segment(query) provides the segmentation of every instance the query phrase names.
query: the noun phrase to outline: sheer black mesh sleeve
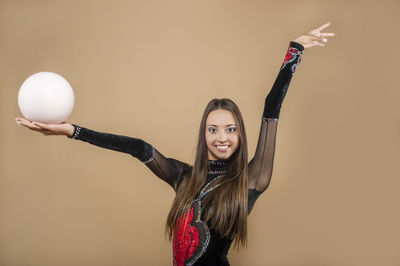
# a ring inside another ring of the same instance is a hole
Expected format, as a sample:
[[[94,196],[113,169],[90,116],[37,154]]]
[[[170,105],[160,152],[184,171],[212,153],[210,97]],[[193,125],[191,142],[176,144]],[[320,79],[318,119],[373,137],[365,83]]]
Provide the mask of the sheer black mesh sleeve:
[[[272,174],[274,158],[278,120],[281,106],[286,93],[295,70],[301,59],[302,52],[304,48],[302,45],[295,42],[290,42],[288,50],[278,75],[270,92],[266,97],[264,111],[261,123],[259,137],[254,157],[250,160],[249,167],[249,182],[248,184],[249,188],[256,197],[262,192],[266,190],[270,183]]]
[[[141,139],[107,133],[100,132],[92,130],[73,124],[74,128],[74,132],[72,136],[68,136],[68,138],[80,140],[104,148],[129,154],[137,158],[142,162],[154,173],[160,178],[166,182],[175,190],[179,179],[190,171],[191,167],[187,164],[174,159],[165,157],[160,153],[151,145]]]
[[[191,171],[192,167],[187,164],[172,158],[166,158],[154,148],[154,156],[152,160],[146,164],[156,175],[165,181],[170,184],[174,191],[177,191],[178,185],[182,180],[181,179],[185,176],[189,175]]]

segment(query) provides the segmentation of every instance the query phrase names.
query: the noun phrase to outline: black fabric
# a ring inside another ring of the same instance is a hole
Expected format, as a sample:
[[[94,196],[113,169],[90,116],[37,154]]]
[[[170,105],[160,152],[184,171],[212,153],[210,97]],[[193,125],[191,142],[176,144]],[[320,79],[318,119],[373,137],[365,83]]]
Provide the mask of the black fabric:
[[[223,237],[216,231],[212,228],[209,227],[210,235],[210,241],[208,247],[206,251],[194,265],[206,265],[225,266],[230,265],[227,257],[229,249],[233,241],[227,237]],[[209,160],[208,164],[209,166],[209,170],[208,174],[207,181],[208,182],[219,175],[220,173],[227,169],[228,164],[224,164],[224,161],[216,160]],[[256,200],[261,193],[253,189],[249,189],[248,194],[248,213],[250,213],[253,207]],[[204,220],[204,217],[201,218]],[[205,213],[205,211],[202,212]]]
[[[218,232],[209,227],[210,235],[210,241],[207,248],[206,252],[199,258],[194,265],[210,265],[221,266],[230,265],[227,257],[229,249],[232,243],[231,239],[221,236]],[[209,160],[208,163],[209,169],[207,177],[207,183],[227,170],[228,165],[226,161],[216,160]],[[202,215],[202,221],[204,218]],[[203,214],[205,213],[203,210]]]
[[[153,155],[152,150],[153,150],[152,146],[140,139],[119,135],[94,131],[86,128],[81,127],[77,125],[73,124],[74,128],[74,132],[72,136],[68,136],[68,138],[73,138],[79,127],[79,135],[77,135],[76,139],[104,148],[112,150],[130,154],[135,157],[144,162],[150,159]]]
[[[205,265],[210,266],[229,266],[228,253],[230,247],[233,241],[225,237],[221,237],[220,234],[211,228],[210,229],[210,241],[206,252],[196,261],[195,266]]]
[[[304,48],[301,44],[294,42],[290,42],[289,47],[280,71],[275,81],[271,90],[267,96],[265,102],[265,106],[263,116],[265,118],[279,118],[282,103],[286,95],[290,82],[295,70],[296,66],[300,63],[302,52]]]
[[[296,67],[299,63],[301,58],[301,53],[304,47],[300,44],[291,41],[285,59],[271,90],[266,98],[261,123],[259,136],[255,153],[248,166],[248,194],[249,214],[253,207],[255,202],[262,192],[266,190],[270,183],[272,174],[275,148],[275,144],[277,129],[277,119],[267,119],[270,118],[279,118],[281,106]],[[74,138],[104,148],[129,154],[137,158],[144,163],[154,174],[167,183],[176,191],[182,179],[189,175],[192,169],[192,166],[172,158],[167,158],[158,151],[150,144],[140,139],[124,136],[94,131],[74,124],[74,135],[68,138]],[[221,238],[218,233],[210,229],[211,239],[206,252],[194,265],[229,265],[227,255],[232,241],[225,238]],[[211,170],[216,166],[215,161],[209,161]],[[209,173],[209,178],[212,178],[215,174]]]

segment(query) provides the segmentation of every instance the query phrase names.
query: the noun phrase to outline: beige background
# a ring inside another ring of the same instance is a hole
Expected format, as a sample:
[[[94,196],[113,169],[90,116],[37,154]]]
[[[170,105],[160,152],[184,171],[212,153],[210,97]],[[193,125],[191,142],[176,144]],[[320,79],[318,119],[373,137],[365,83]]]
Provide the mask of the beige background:
[[[337,33],[326,46],[307,49],[293,79],[281,113],[272,185],[259,199],[249,219],[249,242],[247,250],[237,252],[231,249],[229,256],[232,265],[400,265],[399,162],[400,157],[399,88],[399,1],[223,1],[216,0],[186,1],[4,1],[0,2],[1,137],[0,220],[0,266],[41,265],[172,265],[171,246],[164,236],[164,225],[174,194],[167,184],[158,179],[134,157],[63,137],[47,137],[15,125],[14,118],[21,115],[17,103],[18,89],[30,74],[42,71],[52,71],[63,75],[73,86],[76,99],[74,110],[68,121],[95,130],[141,138],[152,144],[166,156],[192,163],[199,122],[206,104],[214,97],[230,97],[240,106],[246,123],[250,157],[254,153],[264,100],[275,79],[290,40],[310,29],[329,21],[333,23],[327,30]]]

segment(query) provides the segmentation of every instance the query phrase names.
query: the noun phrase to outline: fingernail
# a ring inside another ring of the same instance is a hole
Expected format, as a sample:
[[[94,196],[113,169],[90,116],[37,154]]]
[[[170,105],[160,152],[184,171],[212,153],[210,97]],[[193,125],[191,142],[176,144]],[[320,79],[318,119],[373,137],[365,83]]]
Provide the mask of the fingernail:
[[[327,39],[325,38],[322,39],[323,42],[327,42]]]
[[[19,127],[20,125],[20,124],[16,119],[16,123],[18,124]]]

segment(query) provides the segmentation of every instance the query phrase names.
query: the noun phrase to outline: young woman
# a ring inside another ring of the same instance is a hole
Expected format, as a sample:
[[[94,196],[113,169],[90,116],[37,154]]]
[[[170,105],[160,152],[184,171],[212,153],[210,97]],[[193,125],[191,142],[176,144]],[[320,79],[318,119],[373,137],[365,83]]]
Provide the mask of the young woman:
[[[301,59],[303,49],[314,46],[323,46],[327,36],[334,36],[334,33],[321,33],[331,23],[327,23],[291,41],[277,78],[266,98],[259,137],[254,157],[248,162],[246,132],[241,114],[235,103],[228,99],[214,99],[209,102],[202,117],[194,164],[190,165],[171,158],[166,158],[151,145],[140,139],[94,131],[74,124],[65,123],[59,124],[45,124],[31,121],[21,118],[16,119],[17,123],[46,135],[65,135],[69,138],[84,141],[105,148],[130,154],[144,163],[160,178],[169,184],[177,192],[167,220],[166,229],[173,246],[173,265],[229,265],[227,255],[232,242],[239,247],[244,247],[247,240],[247,217],[259,196],[269,185],[272,174],[277,126],[282,103],[295,70]]]

